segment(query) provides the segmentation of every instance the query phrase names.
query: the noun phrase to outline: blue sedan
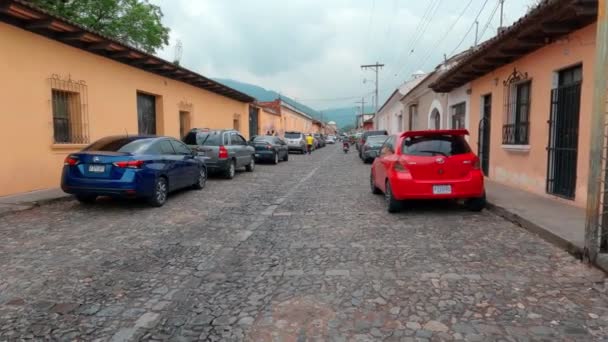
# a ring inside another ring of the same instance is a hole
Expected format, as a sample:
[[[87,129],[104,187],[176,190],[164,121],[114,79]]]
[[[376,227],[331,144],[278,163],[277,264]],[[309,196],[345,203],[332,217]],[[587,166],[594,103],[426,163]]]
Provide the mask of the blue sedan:
[[[61,186],[64,192],[72,194],[82,203],[93,203],[98,196],[105,196],[131,198],[144,198],[153,206],[162,206],[166,201],[168,193],[175,190],[188,187],[201,190],[205,185],[207,177],[207,171],[204,161],[184,144],[178,140],[168,137],[144,136],[114,136],[100,139],[79,152],[68,155],[65,160],[63,169]]]

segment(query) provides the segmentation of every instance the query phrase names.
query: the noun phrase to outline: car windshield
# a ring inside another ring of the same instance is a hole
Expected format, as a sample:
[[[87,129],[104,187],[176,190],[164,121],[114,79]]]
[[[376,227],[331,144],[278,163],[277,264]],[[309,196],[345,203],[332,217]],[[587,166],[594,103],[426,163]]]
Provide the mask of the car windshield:
[[[214,132],[204,132],[198,133],[196,137],[196,141],[197,145],[208,146],[217,146],[222,145],[221,137],[222,137],[221,133],[216,131]]]
[[[383,144],[386,140],[388,136],[381,135],[381,136],[369,136],[366,142],[368,145],[375,146],[379,146]]]
[[[470,153],[471,151],[468,144],[462,135],[431,135],[429,136],[421,136],[409,137],[404,140],[403,147],[403,155],[424,156],[449,156]]]
[[[296,133],[289,132],[285,133],[285,138],[290,139],[297,139],[301,138],[301,133]]]
[[[132,153],[132,154],[143,153],[154,139],[152,138],[145,138],[126,137],[122,138],[105,138],[98,141],[90,145],[83,150],[88,151],[104,151],[109,152]]]

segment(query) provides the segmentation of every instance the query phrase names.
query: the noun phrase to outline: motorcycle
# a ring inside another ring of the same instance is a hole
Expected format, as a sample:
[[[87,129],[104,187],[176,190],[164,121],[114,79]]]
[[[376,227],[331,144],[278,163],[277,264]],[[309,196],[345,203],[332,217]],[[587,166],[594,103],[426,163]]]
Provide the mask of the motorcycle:
[[[349,145],[348,143],[344,143],[343,146],[343,150],[345,154],[348,153],[349,149]]]

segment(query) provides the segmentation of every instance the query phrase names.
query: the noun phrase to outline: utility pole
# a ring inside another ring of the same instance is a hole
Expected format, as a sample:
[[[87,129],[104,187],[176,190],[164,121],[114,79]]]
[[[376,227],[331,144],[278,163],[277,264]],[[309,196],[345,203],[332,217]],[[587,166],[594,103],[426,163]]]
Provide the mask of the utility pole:
[[[585,239],[584,258],[589,262],[595,262],[600,250],[600,242],[607,232],[603,230],[608,228],[608,217],[606,213],[608,196],[606,192],[608,188],[608,170],[603,170],[602,160],[606,157],[604,131],[606,123],[606,114],[607,89],[606,74],[608,70],[608,45],[606,41],[608,37],[608,0],[599,0],[598,7],[594,78],[594,87],[592,109],[590,143],[590,149],[587,204],[586,208]],[[601,199],[604,205],[599,205]]]
[[[354,103],[361,104],[361,113],[362,119],[364,114],[364,109],[365,101],[364,97],[362,97],[361,101],[358,101]],[[356,117],[355,128],[359,128],[358,125],[358,121]]]
[[[365,70],[368,69],[373,69],[375,72],[375,95],[374,110],[374,114],[377,114],[378,108],[378,73],[381,68],[384,67],[384,64],[379,64],[377,61],[375,64],[367,65],[362,65],[361,68]]]
[[[476,27],[475,32],[475,41],[474,46],[477,47],[478,41],[478,33],[479,23],[476,19],[475,24]]]

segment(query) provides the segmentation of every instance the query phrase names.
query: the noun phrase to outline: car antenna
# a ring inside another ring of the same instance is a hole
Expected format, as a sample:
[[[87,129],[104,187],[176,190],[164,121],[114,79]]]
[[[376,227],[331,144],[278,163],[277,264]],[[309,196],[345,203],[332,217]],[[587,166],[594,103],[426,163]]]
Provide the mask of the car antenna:
[[[126,137],[128,138],[129,137],[128,132],[129,131],[125,128]]]

